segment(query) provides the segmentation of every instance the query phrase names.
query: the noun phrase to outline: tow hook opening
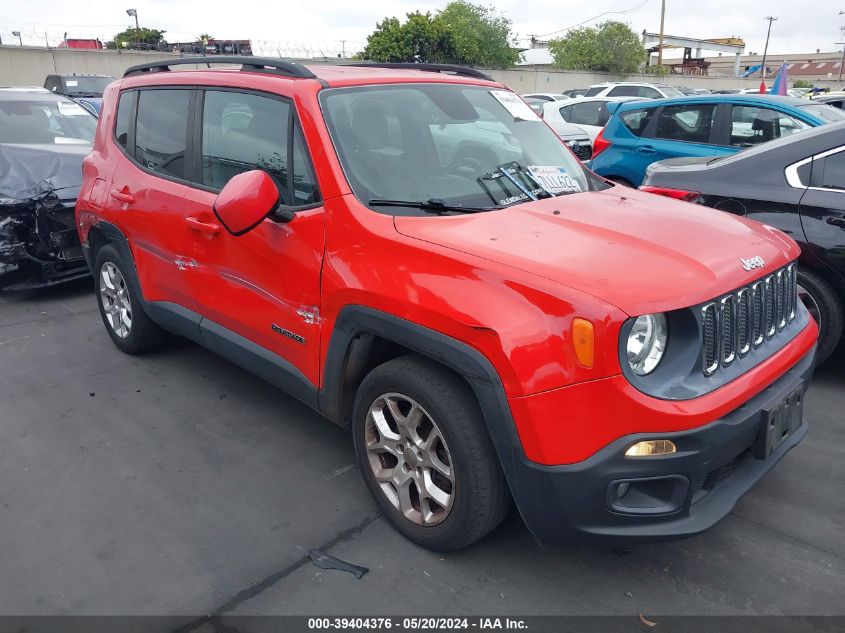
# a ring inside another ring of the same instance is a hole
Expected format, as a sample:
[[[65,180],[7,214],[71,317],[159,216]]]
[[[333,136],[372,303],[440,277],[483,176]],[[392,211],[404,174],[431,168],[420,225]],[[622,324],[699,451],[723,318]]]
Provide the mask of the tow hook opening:
[[[644,515],[652,514],[656,515],[669,514],[679,511],[682,507],[687,497],[689,489],[689,478],[679,475],[667,475],[658,477],[614,480],[608,485],[607,496],[607,504],[613,512],[625,514]]]

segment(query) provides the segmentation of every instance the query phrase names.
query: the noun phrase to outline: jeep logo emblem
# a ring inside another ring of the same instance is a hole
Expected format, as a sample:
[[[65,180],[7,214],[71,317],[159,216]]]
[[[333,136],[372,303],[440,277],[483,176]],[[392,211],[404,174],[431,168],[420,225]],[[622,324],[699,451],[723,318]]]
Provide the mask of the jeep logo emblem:
[[[750,271],[756,268],[764,268],[764,260],[759,256],[755,256],[747,259],[739,258],[743,265],[743,270]]]

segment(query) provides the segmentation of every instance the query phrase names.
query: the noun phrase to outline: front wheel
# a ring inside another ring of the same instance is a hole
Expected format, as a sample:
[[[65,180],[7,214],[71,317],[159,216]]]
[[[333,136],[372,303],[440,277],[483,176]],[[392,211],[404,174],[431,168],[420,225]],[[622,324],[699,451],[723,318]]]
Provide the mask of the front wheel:
[[[485,428],[472,393],[459,377],[438,365],[421,357],[407,356],[389,361],[373,370],[363,381],[356,395],[352,428],[357,459],[366,483],[382,512],[403,535],[422,546],[439,551],[457,550],[481,538],[500,523],[510,506],[510,497],[494,448]]]

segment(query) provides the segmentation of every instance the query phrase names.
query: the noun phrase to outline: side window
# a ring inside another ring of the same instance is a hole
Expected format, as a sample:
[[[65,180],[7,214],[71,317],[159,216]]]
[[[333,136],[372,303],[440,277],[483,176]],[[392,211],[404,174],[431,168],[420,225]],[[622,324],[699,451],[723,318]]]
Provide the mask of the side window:
[[[740,147],[748,147],[784,136],[809,128],[809,125],[779,111],[764,107],[733,105],[731,117],[730,145]]]
[[[189,91],[177,89],[150,89],[140,91],[137,109],[135,141],[135,157],[138,163],[150,170],[178,178],[185,178],[185,159],[189,102]]]
[[[560,107],[559,111],[561,118],[565,121],[569,122],[573,106],[569,105],[569,106]]]
[[[137,92],[125,92],[120,95],[115,125],[115,131],[114,136],[119,145],[128,149],[128,140],[131,117],[135,99]]]
[[[658,119],[655,136],[659,138],[684,142],[701,143],[709,143],[716,108],[716,104],[691,104],[675,106],[664,106]]]
[[[624,126],[632,133],[637,136],[642,136],[655,112],[654,108],[629,111],[620,114],[620,118]]]
[[[45,88],[54,93],[57,89],[59,84],[58,77],[54,76],[49,76],[45,82]]]
[[[829,155],[825,158],[813,161],[812,176],[812,186],[828,189],[841,190],[845,191],[845,151],[841,151],[835,154]]]
[[[207,90],[204,96],[202,122],[202,183],[219,190],[235,175],[257,168],[263,169],[276,178],[286,192],[288,188],[288,137],[290,106],[286,101],[247,93]]]
[[[602,102],[592,101],[574,104],[568,107],[572,107],[571,119],[566,119],[569,123],[596,126],[601,125],[600,120],[600,113],[602,106]]]
[[[640,88],[636,86],[629,86],[625,85],[623,86],[618,86],[614,88],[610,91],[608,96],[640,96]]]
[[[602,92],[605,88],[604,86],[598,86],[596,87],[592,87],[586,90],[583,96],[588,97],[595,96]]]
[[[301,128],[298,121],[295,121],[294,128],[293,151],[293,206],[303,206],[318,203],[320,199],[316,178],[308,158],[308,153]]]
[[[637,88],[637,93],[634,95],[645,98],[660,98],[663,96],[660,92],[653,88],[645,86],[641,86]]]

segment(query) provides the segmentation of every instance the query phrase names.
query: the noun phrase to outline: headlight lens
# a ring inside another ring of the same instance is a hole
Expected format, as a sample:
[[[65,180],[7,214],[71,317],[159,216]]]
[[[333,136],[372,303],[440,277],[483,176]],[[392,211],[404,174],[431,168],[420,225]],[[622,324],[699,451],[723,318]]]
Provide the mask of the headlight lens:
[[[638,316],[630,332],[627,343],[627,358],[631,368],[637,375],[643,376],[649,374],[657,367],[663,356],[665,350],[667,338],[667,323],[664,313]]]

